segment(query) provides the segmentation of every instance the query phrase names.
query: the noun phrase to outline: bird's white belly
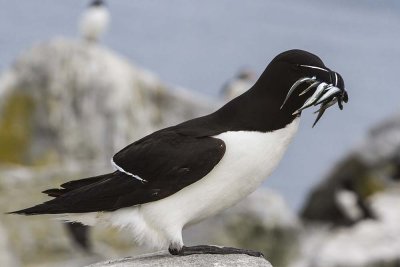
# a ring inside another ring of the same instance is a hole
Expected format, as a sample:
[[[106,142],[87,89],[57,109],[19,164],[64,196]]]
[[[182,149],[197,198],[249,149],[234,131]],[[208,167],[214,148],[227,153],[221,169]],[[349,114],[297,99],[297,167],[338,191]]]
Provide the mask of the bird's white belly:
[[[217,213],[226,208],[233,205],[252,192],[269,176],[278,164],[297,130],[299,119],[295,119],[293,122],[282,129],[267,133],[239,131],[235,132],[228,132],[220,134],[214,137],[224,141],[226,145],[226,151],[223,157],[210,173],[200,180],[172,195],[164,199],[140,206],[140,210],[144,217],[153,221],[155,226],[161,224],[165,227],[169,227],[173,226],[182,229],[185,225],[196,222]]]

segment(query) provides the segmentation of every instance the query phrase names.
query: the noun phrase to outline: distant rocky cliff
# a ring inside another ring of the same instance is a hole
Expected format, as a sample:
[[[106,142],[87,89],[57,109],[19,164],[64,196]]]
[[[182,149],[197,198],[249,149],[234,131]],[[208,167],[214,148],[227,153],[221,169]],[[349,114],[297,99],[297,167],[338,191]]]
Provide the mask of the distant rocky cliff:
[[[182,89],[172,88],[162,83],[151,73],[132,65],[120,56],[103,47],[64,39],[58,39],[35,46],[17,59],[13,67],[0,78],[0,162],[29,165],[41,165],[49,163],[73,163],[87,161],[108,163],[112,154],[136,139],[156,129],[210,112],[216,107],[210,100]]]

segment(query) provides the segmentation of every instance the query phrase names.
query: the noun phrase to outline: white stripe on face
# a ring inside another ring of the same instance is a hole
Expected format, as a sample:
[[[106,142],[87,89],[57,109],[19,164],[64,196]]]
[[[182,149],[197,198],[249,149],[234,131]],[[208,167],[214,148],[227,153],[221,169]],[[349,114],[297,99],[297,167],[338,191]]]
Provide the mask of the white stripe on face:
[[[329,71],[323,68],[315,66],[307,65],[300,65],[300,66],[309,68],[321,70],[326,72],[330,72]]]

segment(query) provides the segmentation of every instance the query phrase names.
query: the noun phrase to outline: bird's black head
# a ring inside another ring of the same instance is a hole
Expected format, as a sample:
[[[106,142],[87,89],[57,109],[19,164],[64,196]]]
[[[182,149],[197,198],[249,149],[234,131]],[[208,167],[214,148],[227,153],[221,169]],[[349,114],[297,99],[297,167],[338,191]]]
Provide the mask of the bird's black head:
[[[104,1],[100,0],[93,0],[90,4],[90,6],[97,7],[97,6],[101,6],[105,4]]]
[[[312,106],[320,106],[314,126],[321,117],[325,110],[334,104],[338,103],[340,109],[343,109],[343,102],[347,102],[348,98],[343,79],[340,74],[327,68],[319,57],[311,53],[301,50],[290,50],[280,54],[274,58],[257,82],[256,90],[267,90],[268,96],[273,98],[274,102],[279,104],[279,110],[280,115],[286,117],[291,117],[300,116],[302,110]],[[274,108],[278,108],[275,103]]]

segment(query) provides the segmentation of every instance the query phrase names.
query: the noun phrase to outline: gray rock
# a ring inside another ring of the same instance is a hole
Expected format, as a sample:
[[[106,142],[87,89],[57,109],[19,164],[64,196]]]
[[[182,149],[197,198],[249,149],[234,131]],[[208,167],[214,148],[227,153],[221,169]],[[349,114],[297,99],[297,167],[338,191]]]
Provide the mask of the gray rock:
[[[258,258],[245,255],[204,255],[193,255],[181,257],[171,255],[167,252],[158,252],[144,255],[116,260],[108,261],[88,266],[91,267],[127,267],[131,266],[152,267],[170,266],[179,267],[193,266],[202,267],[216,266],[221,267],[241,267],[245,266],[250,267],[273,267],[268,261],[263,258]]]
[[[366,267],[399,266],[400,258],[400,230],[399,226],[400,216],[400,188],[375,194],[369,200],[373,209],[376,213],[378,218],[377,220],[363,220],[351,227],[331,229],[326,227],[311,227],[303,234],[300,257],[298,260],[292,263],[291,267],[306,267],[310,266],[319,267]]]
[[[183,89],[173,88],[164,84],[154,75],[129,63],[126,59],[103,47],[66,39],[57,39],[34,46],[17,59],[13,67],[4,73],[0,79],[0,148],[0,163],[40,165],[59,163],[80,163],[90,160],[98,163],[109,164],[110,157],[117,151],[133,141],[157,129],[208,113],[216,107],[212,101]]]
[[[301,238],[301,248],[299,259],[292,263],[291,267],[303,267],[307,266],[324,267],[364,267],[399,266],[400,258],[400,230],[399,226],[400,214],[400,114],[395,114],[372,128],[362,142],[339,162],[328,176],[318,185],[313,189],[302,211],[302,216],[306,221],[306,229]]]
[[[355,150],[355,152],[359,158],[363,160],[367,165],[371,166],[375,165],[379,165],[393,158],[400,156],[400,113],[396,113],[371,128],[367,136]]]
[[[375,216],[368,203],[367,198],[377,192],[384,188],[381,180],[375,174],[372,168],[364,163],[356,154],[352,153],[339,162],[327,177],[319,184],[315,186],[309,195],[301,212],[301,217],[308,222],[326,223],[336,226],[350,226],[362,220],[374,218]],[[353,196],[353,200],[348,199],[348,205],[343,205],[343,197],[347,192],[349,196]]]
[[[8,234],[5,230],[3,226],[1,220],[0,223],[0,266],[4,266],[13,267],[20,266],[20,264],[17,259],[15,255],[11,250],[10,248],[10,244]]]
[[[369,206],[368,202],[368,198],[381,191],[393,187],[400,178],[400,114],[395,114],[372,127],[362,142],[348,153],[332,170],[326,178],[319,184],[315,186],[304,205],[301,216],[309,221],[317,221],[341,226],[345,225],[350,226],[362,220],[376,217]],[[343,208],[338,197],[343,190],[354,193],[356,202],[353,209],[355,212],[347,212],[351,209]],[[351,213],[356,214],[351,217]]]

